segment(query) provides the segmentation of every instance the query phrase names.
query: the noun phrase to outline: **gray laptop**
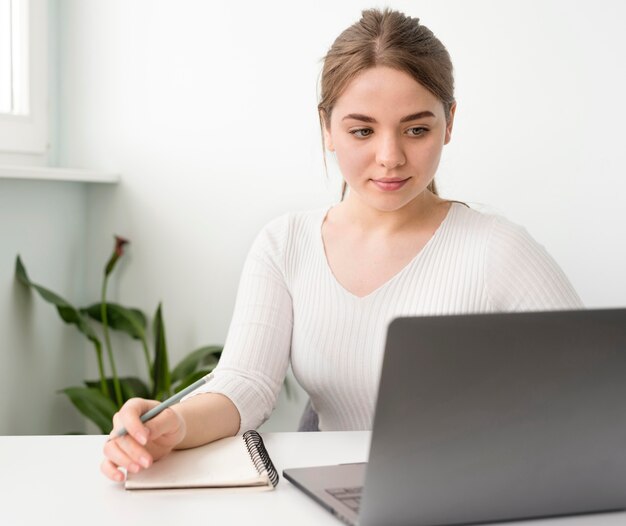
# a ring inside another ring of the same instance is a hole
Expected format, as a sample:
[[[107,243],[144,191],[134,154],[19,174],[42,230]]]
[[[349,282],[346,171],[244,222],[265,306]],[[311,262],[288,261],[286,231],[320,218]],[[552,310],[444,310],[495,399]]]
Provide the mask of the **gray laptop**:
[[[365,526],[441,526],[621,510],[626,508],[626,309],[589,310],[397,318],[389,325],[368,463],[284,470],[284,477],[347,523]]]

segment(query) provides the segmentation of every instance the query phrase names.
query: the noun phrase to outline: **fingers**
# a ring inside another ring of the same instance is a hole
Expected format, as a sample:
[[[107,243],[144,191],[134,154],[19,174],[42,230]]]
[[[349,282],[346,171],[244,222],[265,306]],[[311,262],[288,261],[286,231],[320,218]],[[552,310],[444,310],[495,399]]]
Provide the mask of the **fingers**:
[[[127,435],[106,442],[103,450],[107,461],[116,469],[120,467],[124,468],[129,472],[136,473],[143,468],[148,468],[153,462],[152,457],[147,450],[132,437]],[[109,464],[105,464],[107,470],[102,471],[112,479],[111,475],[115,475],[114,480],[119,480],[119,477],[109,469]]]
[[[183,421],[179,414],[171,408],[167,408],[156,417],[145,423],[145,426],[148,430],[150,438],[161,443],[171,443],[174,445],[183,438],[179,436],[183,425]]]
[[[103,450],[106,459],[101,463],[101,470],[109,479],[120,482],[125,478],[119,468],[125,468],[128,472],[135,473],[150,466],[153,462],[153,458],[144,446],[149,442],[150,430],[141,422],[140,416],[159,403],[155,401],[134,398],[126,402],[113,418],[113,429],[110,434],[109,439],[105,444]],[[122,428],[126,429],[127,435],[118,436]]]
[[[184,418],[170,408],[165,410],[145,424],[141,422],[140,416],[160,403],[156,401],[135,398],[126,402],[119,412],[114,415],[113,420],[114,425],[109,439],[105,444],[103,450],[105,458],[101,465],[101,471],[110,479],[116,481],[122,481],[124,476],[120,468],[124,468],[130,473],[135,473],[151,466],[154,461],[169,453],[173,447],[183,439],[185,432]],[[128,433],[120,436],[119,431],[124,428]]]
[[[140,416],[159,403],[157,401],[141,399],[142,398],[134,398],[127,401],[120,410],[119,412],[114,415],[113,421],[114,427],[111,433],[111,437],[116,437],[122,428],[140,444],[144,445],[148,442],[150,430],[140,420]]]
[[[113,418],[113,429],[108,440],[105,444],[103,450],[105,458],[101,465],[101,471],[110,479],[116,481],[122,481],[124,476],[120,468],[124,468],[130,473],[135,473],[151,466],[153,462],[167,454],[184,438],[186,428],[184,420],[180,414],[171,408],[166,409],[158,415],[144,424],[140,420],[141,415],[160,403],[155,401],[136,398],[128,401]],[[125,429],[127,434],[119,435],[120,429]]]
[[[122,482],[124,479],[124,474],[119,470],[117,466],[107,459],[102,461],[100,468],[102,473],[110,479],[117,482]]]

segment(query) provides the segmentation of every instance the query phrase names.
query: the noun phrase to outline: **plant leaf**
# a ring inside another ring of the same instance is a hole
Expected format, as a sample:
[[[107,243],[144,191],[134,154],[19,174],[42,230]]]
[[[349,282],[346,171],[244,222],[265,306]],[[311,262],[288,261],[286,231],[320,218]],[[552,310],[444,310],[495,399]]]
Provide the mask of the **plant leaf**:
[[[107,303],[106,305],[108,326],[112,329],[126,333],[132,338],[140,340],[145,339],[147,322],[144,313],[138,309],[127,308],[115,303]],[[101,323],[102,321],[101,303],[96,303],[80,310],[91,318]]]
[[[181,380],[181,382],[175,387],[174,391],[178,392],[190,385],[196,381],[210,373],[213,369],[205,369],[203,370],[197,370]]]
[[[62,390],[70,399],[73,404],[83,415],[96,424],[103,434],[109,434],[112,428],[112,419],[117,410],[116,405],[108,398],[101,393],[98,389],[81,387],[70,387]]]
[[[285,392],[286,398],[289,400],[297,400],[297,391],[295,391],[288,376],[285,376],[284,382],[283,385]]]
[[[202,365],[208,372],[212,371],[217,364],[221,355],[223,348],[222,346],[204,346],[190,353],[178,363],[172,372],[171,379],[172,383],[179,381],[188,376],[198,369]]]
[[[159,400],[164,399],[170,395],[171,387],[171,380],[169,368],[165,330],[162,314],[162,307],[160,302],[159,304],[154,319],[155,355],[153,369],[153,383],[154,387],[153,398]]]
[[[66,300],[48,289],[32,282],[29,278],[19,255],[16,257],[15,274],[16,278],[23,284],[36,290],[44,300],[54,305],[64,322],[75,325],[79,331],[86,335],[88,339],[94,342],[100,344],[98,337],[83,315]]]
[[[150,397],[149,389],[143,381],[137,377],[124,377],[119,379],[122,392],[122,397],[124,402],[135,397],[146,398]],[[94,380],[90,381],[85,381],[85,385],[90,388],[100,389],[100,380]],[[114,393],[113,384],[113,379],[109,377],[106,381],[109,388],[109,392]]]

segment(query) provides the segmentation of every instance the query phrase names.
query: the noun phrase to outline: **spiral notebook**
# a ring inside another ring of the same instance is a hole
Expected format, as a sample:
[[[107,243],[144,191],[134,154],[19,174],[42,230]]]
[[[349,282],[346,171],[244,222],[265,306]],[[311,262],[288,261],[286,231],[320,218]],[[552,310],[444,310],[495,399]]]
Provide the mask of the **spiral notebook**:
[[[174,451],[164,458],[153,464],[149,469],[136,473],[128,473],[125,485],[125,489],[223,488],[242,488],[273,489],[278,482],[279,477],[268,454],[261,437],[256,431],[250,430],[240,436],[228,437],[196,448]]]

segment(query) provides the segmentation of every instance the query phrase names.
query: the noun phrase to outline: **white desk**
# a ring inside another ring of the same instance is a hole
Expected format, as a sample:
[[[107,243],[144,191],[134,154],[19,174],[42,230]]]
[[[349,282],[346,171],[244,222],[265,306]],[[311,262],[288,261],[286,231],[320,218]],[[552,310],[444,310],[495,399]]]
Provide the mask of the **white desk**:
[[[99,471],[104,441],[103,436],[0,436],[0,526],[39,525],[76,525],[103,526],[124,525],[143,526],[248,525],[341,526],[341,522],[282,478],[274,492],[240,492],[236,490],[155,490],[127,491],[120,485],[107,480]],[[266,446],[279,473],[285,468],[362,461],[366,460],[370,436],[368,432],[327,432],[323,433],[269,433],[263,435]],[[626,526],[626,513],[618,513],[515,523],[516,526]]]

